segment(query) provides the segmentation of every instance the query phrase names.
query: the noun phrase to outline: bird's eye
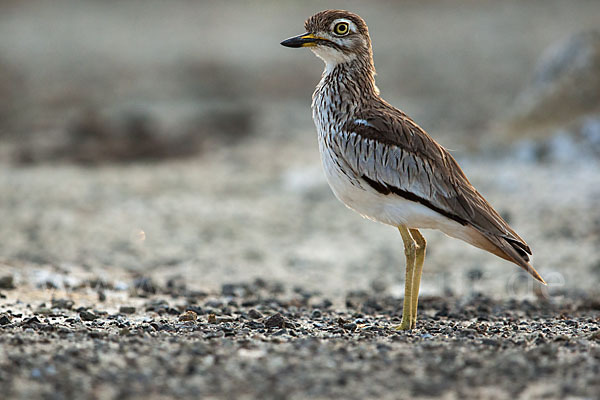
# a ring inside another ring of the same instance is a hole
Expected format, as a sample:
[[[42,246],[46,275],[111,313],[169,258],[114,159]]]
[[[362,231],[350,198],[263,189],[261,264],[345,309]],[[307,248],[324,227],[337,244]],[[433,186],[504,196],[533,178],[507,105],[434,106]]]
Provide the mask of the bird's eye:
[[[344,22],[340,22],[335,25],[333,30],[335,34],[342,36],[347,34],[349,31],[349,27],[348,23]]]

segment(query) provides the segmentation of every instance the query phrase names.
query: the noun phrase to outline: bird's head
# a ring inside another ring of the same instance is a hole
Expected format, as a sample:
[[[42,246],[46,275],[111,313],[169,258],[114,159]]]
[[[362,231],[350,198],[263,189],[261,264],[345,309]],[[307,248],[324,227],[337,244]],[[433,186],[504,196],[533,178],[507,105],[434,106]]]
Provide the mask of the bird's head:
[[[329,66],[333,66],[342,63],[358,60],[372,64],[372,58],[371,43],[366,22],[359,16],[346,10],[325,10],[314,15],[307,19],[305,23],[306,33],[287,39],[280,43],[284,46],[295,48],[308,47]]]

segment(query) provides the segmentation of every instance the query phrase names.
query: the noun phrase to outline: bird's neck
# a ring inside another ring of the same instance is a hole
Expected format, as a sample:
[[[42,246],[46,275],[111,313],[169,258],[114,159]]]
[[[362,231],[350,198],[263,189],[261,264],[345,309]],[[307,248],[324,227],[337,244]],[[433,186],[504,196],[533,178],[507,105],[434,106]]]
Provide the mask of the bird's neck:
[[[355,59],[343,63],[331,64],[327,63],[321,79],[313,95],[313,114],[316,123],[319,115],[327,114],[331,116],[335,115],[339,119],[350,118],[365,105],[370,103],[379,98],[379,91],[375,84],[375,71],[372,61]]]
[[[319,137],[323,139],[328,135],[334,134],[344,127],[346,122],[359,116],[362,110],[367,108],[379,99],[379,93],[374,80],[375,71],[371,63],[362,63],[357,60],[352,61],[326,67],[320,82],[315,90],[312,103],[313,117]]]
[[[379,95],[379,91],[375,83],[375,70],[372,58],[357,58],[341,63],[330,63],[326,62],[325,68],[319,85],[328,89],[334,89],[336,93],[347,98],[348,101],[353,97],[367,98]]]

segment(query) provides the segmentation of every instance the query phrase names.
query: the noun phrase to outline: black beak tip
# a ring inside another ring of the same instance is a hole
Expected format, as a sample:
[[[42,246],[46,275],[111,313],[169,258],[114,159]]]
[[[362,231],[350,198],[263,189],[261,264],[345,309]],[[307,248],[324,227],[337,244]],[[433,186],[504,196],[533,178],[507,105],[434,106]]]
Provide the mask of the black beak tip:
[[[301,47],[302,43],[301,41],[300,41],[296,38],[288,38],[290,39],[283,40],[280,44],[283,46],[293,48],[297,48]]]

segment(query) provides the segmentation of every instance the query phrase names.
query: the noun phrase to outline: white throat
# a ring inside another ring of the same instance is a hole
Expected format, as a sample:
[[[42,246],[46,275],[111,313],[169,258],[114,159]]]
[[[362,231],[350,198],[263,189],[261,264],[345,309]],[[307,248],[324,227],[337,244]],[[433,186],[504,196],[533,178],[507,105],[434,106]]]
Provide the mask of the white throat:
[[[329,47],[321,46],[317,46],[310,49],[315,55],[323,60],[325,64],[325,73],[327,74],[331,72],[336,66],[340,64],[349,62],[356,59],[356,54],[346,54],[342,52]]]

